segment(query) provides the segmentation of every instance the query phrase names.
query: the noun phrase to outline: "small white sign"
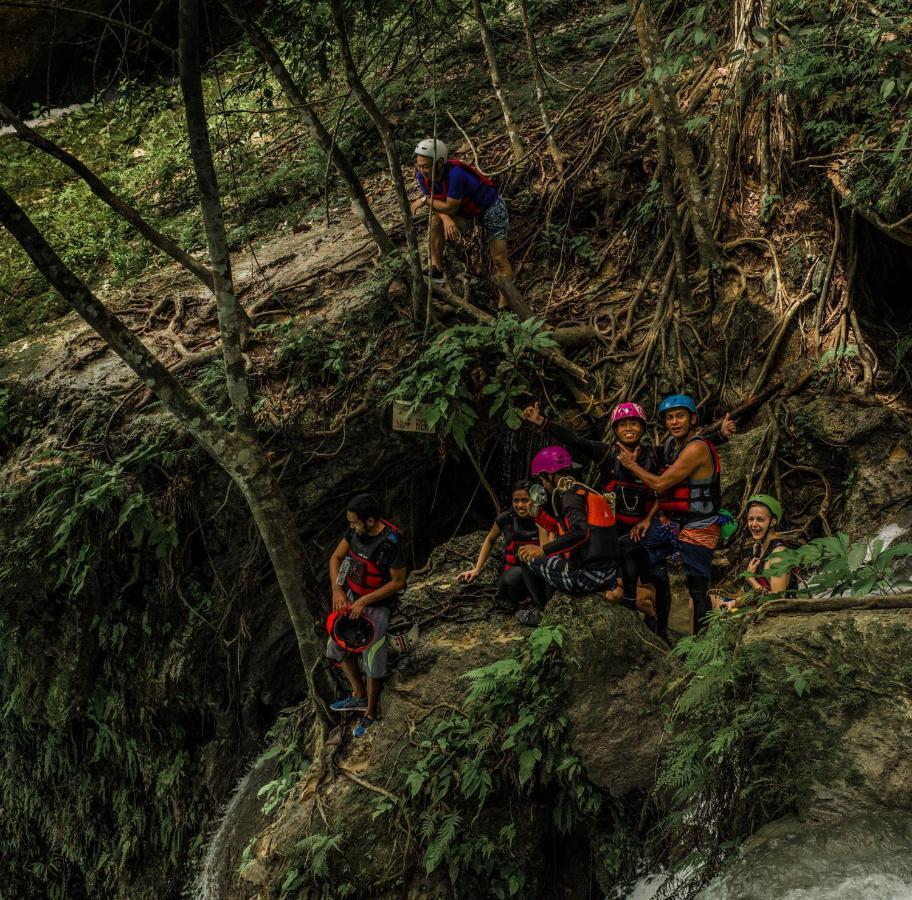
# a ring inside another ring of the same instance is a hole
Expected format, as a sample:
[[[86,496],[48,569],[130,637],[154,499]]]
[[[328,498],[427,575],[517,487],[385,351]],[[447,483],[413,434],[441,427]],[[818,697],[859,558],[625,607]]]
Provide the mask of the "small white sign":
[[[410,404],[403,401],[395,401],[393,405],[393,415],[392,424],[393,430],[429,434],[434,433],[435,429],[429,426],[426,421],[424,415],[428,407],[420,406],[410,414],[408,412]]]

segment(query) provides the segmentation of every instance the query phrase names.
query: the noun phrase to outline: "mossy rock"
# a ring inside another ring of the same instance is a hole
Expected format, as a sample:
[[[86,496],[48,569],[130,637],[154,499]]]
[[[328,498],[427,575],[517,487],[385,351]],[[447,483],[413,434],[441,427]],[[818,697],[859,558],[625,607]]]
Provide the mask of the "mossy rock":
[[[828,821],[883,808],[905,810],[912,808],[912,763],[908,751],[912,737],[912,616],[906,611],[862,611],[851,613],[819,613],[812,616],[776,616],[751,629],[744,638],[744,650],[761,648],[765,661],[759,676],[767,689],[784,692],[783,709],[796,739],[818,748],[819,756],[809,762],[806,796],[799,798],[799,809],[810,819]],[[800,697],[790,684],[789,666],[808,673],[809,692]]]

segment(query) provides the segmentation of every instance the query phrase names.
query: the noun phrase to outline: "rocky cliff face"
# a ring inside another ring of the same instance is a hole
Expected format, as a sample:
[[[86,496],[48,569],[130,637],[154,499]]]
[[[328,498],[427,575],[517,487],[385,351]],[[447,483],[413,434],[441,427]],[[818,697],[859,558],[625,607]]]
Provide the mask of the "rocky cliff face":
[[[807,672],[810,687],[807,695],[792,697],[789,707],[794,728],[818,732],[821,755],[802,801],[803,817],[812,822],[832,822],[845,817],[900,810],[908,811],[912,802],[912,766],[907,749],[912,738],[912,661],[912,614],[905,610],[838,613],[819,613],[807,616],[777,616],[749,630],[744,644],[763,647],[769,658],[763,676],[771,685],[787,683],[790,666]]]
[[[326,766],[314,766],[247,849],[248,861],[235,873],[224,872],[218,897],[276,898],[291,870],[302,896],[343,896],[347,885],[357,885],[357,896],[426,898],[485,896],[440,868],[429,874],[406,831],[420,832],[424,815],[409,789],[409,779],[443,719],[466,708],[466,691],[475,679],[469,672],[521,653],[531,634],[491,607],[492,568],[470,588],[457,584],[456,573],[473,558],[481,534],[452,541],[433,554],[428,573],[412,579],[402,610],[412,618],[425,618],[417,651],[401,659],[384,693],[382,723],[360,742],[341,735]],[[492,820],[516,824],[517,844],[497,850],[520,862],[525,876],[524,896],[538,896],[558,885],[563,897],[588,896],[594,878],[608,894],[621,879],[618,855],[639,853],[635,822],[648,831],[652,802],[643,803],[655,785],[664,747],[666,689],[681,667],[640,624],[638,617],[597,597],[556,598],[543,624],[564,628],[559,706],[569,723],[569,742],[584,767],[586,790],[602,797],[586,828],[575,832],[572,850],[554,825],[552,786],[544,776],[531,788],[500,797],[470,828],[489,829]],[[912,619],[904,612],[858,612],[777,616],[748,629],[743,651],[763,661],[755,689],[777,695],[782,719],[775,725],[793,731],[818,754],[813,765],[800,773],[782,768],[782,780],[797,779],[803,788],[794,811],[806,822],[841,822],[845,816],[908,811],[912,794],[906,748],[911,737],[908,649],[912,644]],[[327,868],[314,867],[313,841],[332,839]],[[810,679],[810,692],[799,697],[788,674],[795,665]],[[606,804],[633,812],[625,818],[606,816]]]

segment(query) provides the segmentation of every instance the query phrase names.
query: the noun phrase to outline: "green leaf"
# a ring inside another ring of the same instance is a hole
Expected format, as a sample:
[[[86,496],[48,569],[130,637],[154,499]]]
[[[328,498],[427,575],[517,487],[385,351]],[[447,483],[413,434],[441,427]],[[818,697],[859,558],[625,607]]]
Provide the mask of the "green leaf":
[[[858,542],[850,547],[848,554],[848,571],[853,572],[858,570],[864,562],[866,556],[868,551],[868,545],[864,542]]]
[[[540,748],[530,748],[521,753],[519,759],[519,781],[522,786],[529,781],[534,771],[536,765],[542,756]]]
[[[883,80],[881,87],[881,91],[880,91],[882,99],[886,100],[895,92],[897,83],[895,79],[891,78]]]

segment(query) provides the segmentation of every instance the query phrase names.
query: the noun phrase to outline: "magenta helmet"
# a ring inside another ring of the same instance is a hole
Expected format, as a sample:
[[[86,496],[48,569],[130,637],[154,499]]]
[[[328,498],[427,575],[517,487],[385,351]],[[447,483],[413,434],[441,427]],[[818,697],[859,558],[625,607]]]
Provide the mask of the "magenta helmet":
[[[649,424],[644,410],[642,406],[636,403],[621,403],[616,406],[611,415],[611,422],[612,428],[617,422],[628,418],[637,419],[643,422],[644,426]]]
[[[537,452],[531,461],[531,474],[534,478],[543,473],[550,474],[576,467],[568,451],[563,447],[554,445],[546,447]]]

